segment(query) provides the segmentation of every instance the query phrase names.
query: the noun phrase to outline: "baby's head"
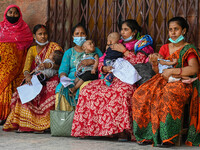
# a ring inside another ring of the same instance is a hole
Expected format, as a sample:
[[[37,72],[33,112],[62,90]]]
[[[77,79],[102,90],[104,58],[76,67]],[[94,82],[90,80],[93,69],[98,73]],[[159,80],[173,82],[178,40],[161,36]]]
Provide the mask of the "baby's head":
[[[50,58],[56,65],[60,65],[62,60],[63,54],[63,52],[59,50],[57,50],[53,51],[49,56],[49,60]]]
[[[107,45],[115,44],[118,43],[119,39],[120,41],[120,34],[116,32],[113,32],[109,34],[107,38]]]
[[[95,45],[93,41],[91,40],[87,40],[87,42],[86,40],[82,46],[82,48],[86,54],[95,52]]]

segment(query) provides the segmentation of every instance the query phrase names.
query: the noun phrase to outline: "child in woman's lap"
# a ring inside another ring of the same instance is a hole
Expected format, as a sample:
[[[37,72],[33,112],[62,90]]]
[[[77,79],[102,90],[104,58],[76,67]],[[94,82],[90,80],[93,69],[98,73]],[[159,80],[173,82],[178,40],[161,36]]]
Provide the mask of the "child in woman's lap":
[[[91,40],[87,40],[82,46],[83,51],[84,49],[84,54],[83,54],[79,64],[77,66],[76,76],[77,76],[74,82],[75,84],[75,86],[69,89],[72,94],[75,94],[76,91],[85,81],[98,79],[98,73],[97,71],[99,59],[98,55],[95,52],[95,46],[93,41]],[[84,59],[91,59],[95,60],[95,63],[93,65],[87,66],[82,65],[81,62],[82,60],[86,60]]]

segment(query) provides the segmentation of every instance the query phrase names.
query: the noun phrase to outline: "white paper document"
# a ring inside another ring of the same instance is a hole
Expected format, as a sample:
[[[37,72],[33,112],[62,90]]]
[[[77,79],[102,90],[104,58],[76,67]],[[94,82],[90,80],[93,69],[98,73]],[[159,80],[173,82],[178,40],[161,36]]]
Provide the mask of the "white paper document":
[[[75,84],[72,82],[74,81],[69,78],[65,76],[64,76],[60,78],[60,81],[63,86],[66,87],[72,84]]]
[[[140,80],[142,78],[137,71],[132,65],[131,63],[130,63],[126,60],[122,58],[119,58],[114,62],[113,67],[115,69],[110,70],[113,72],[114,76],[121,80],[121,81],[132,85],[133,84]]]
[[[17,87],[17,90],[19,94],[20,99],[21,99],[22,104],[29,102],[35,98],[41,91],[43,86],[38,79],[36,75],[33,75],[32,80],[31,78],[32,85],[25,84],[21,86]]]

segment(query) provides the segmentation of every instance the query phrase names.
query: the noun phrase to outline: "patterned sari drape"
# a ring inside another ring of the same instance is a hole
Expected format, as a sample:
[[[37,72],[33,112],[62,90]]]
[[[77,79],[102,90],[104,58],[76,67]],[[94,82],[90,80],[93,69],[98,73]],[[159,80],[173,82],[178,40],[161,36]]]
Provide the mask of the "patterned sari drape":
[[[142,85],[137,89],[133,95],[132,99],[133,127],[134,133],[138,142],[141,142],[147,140],[153,140],[155,147],[158,144],[164,143],[166,142],[175,143],[178,135],[181,129],[181,121],[185,103],[186,103],[191,95],[195,95],[196,102],[199,97],[192,88],[192,87],[198,89],[194,84],[200,80],[196,81],[192,84],[185,84],[180,81],[171,83],[168,83],[159,73],[151,79]],[[175,66],[178,68],[183,67],[184,62],[188,59],[186,59],[189,53],[194,53],[199,56],[197,52],[192,45],[188,45],[183,48],[178,50],[165,59],[178,59],[178,64]],[[191,109],[194,109],[194,105],[191,104]],[[194,99],[193,97],[190,103],[193,103]]]

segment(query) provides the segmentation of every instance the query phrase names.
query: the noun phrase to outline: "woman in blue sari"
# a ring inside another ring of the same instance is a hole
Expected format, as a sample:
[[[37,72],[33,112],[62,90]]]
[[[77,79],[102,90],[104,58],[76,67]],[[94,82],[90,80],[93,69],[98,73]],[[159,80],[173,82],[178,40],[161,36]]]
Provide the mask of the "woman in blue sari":
[[[61,65],[59,70],[59,74],[60,78],[67,77],[74,81],[75,78],[76,66],[78,64],[81,57],[84,52],[81,46],[86,40],[87,35],[87,31],[85,27],[81,24],[80,23],[73,27],[72,32],[73,41],[75,44],[75,46],[71,48],[68,49],[65,53],[63,57]],[[67,87],[63,89],[60,105],[60,109],[66,111],[68,111],[72,109],[70,103],[71,96],[70,98],[68,87]],[[60,82],[59,84],[56,88],[56,105],[55,105],[57,108],[59,93],[61,89],[62,85]],[[88,60],[90,61],[85,60],[84,63],[82,60],[82,64],[86,65],[90,65],[90,63],[93,63],[93,60]],[[96,46],[95,51],[98,55],[100,58],[102,55],[102,53]],[[80,90],[77,90],[75,98],[76,100],[78,99],[79,91]]]

